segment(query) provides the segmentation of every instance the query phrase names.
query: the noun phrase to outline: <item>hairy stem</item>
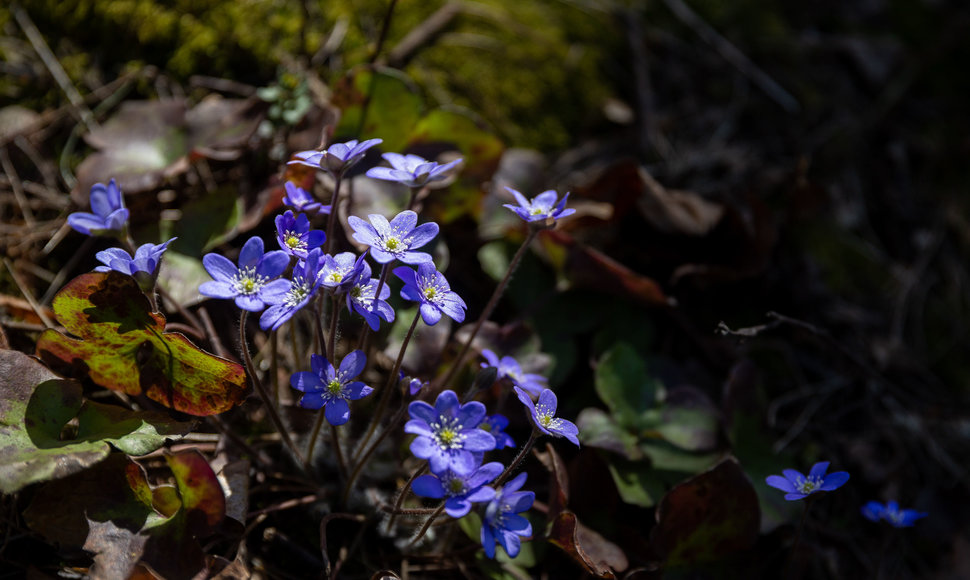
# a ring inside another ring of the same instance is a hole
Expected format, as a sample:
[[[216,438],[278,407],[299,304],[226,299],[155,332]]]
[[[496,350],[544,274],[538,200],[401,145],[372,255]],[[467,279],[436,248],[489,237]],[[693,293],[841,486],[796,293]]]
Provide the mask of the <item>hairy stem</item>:
[[[484,323],[491,315],[498,302],[499,298],[503,295],[512,275],[517,268],[529,246],[537,234],[538,230],[530,228],[526,238],[514,256],[504,277],[497,286],[461,349],[448,371],[441,380],[436,380],[435,390],[441,386],[449,383],[463,364],[471,345]]]

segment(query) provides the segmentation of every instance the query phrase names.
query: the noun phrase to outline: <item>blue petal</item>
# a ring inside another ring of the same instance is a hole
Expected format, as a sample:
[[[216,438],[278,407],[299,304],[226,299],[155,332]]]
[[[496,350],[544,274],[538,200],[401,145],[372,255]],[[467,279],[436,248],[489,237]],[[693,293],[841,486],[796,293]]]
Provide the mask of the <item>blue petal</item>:
[[[792,482],[787,478],[777,475],[770,475],[765,480],[767,484],[772,487],[778,489],[787,493],[791,493],[795,492],[795,488]]]
[[[328,422],[332,425],[337,426],[345,424],[349,419],[349,404],[344,398],[337,398],[332,400],[326,405],[325,412],[325,416]]]
[[[823,491],[831,491],[840,487],[848,481],[850,477],[849,473],[842,471],[844,472],[833,472],[825,477],[822,484],[819,489]]]
[[[439,478],[432,475],[422,475],[414,480],[411,487],[414,493],[419,496],[436,499],[442,498],[445,494],[445,490]]]

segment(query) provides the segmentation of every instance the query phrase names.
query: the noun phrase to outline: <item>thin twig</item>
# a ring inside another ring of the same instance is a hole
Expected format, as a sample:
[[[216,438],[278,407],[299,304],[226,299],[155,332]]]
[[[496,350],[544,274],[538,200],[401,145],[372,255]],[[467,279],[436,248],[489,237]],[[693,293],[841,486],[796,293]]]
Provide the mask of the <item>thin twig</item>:
[[[15,199],[23,214],[24,222],[28,229],[34,229],[36,225],[35,219],[33,213],[25,196],[21,181],[10,159],[6,147],[0,148],[0,165],[5,173],[8,177]]]
[[[332,513],[323,517],[320,524],[320,543],[322,558],[324,565],[324,575],[330,578],[333,571],[330,559],[327,553],[327,537],[326,528],[328,523],[334,519],[345,519],[353,521],[362,522],[366,521],[366,517],[360,514],[338,513]]]
[[[46,315],[43,310],[38,304],[29,290],[23,283],[10,262],[7,258],[3,258],[3,262],[10,274],[14,282],[31,307],[47,328],[53,328],[54,324]]]
[[[756,65],[734,45],[707,23],[682,0],[663,0],[664,3],[678,19],[691,29],[704,41],[710,45],[727,61],[735,67],[767,95],[787,112],[792,113],[798,112],[801,108],[799,102],[766,73]]]

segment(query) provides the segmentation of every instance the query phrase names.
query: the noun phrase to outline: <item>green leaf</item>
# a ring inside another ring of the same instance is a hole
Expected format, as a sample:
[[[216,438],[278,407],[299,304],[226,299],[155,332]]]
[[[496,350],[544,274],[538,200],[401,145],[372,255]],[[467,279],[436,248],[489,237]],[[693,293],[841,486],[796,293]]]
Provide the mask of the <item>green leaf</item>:
[[[642,421],[642,415],[655,404],[658,392],[663,388],[659,382],[648,375],[647,367],[641,355],[625,342],[619,342],[606,352],[600,360],[595,372],[595,387],[598,394],[621,426],[630,429],[638,429]]]
[[[627,461],[617,457],[609,457],[607,461],[608,468],[622,500],[629,504],[644,507],[652,507],[663,493],[664,489],[663,484],[656,476],[654,471],[647,462],[637,462]]]
[[[376,68],[372,71],[366,68],[358,68],[339,81],[334,87],[332,103],[342,111],[341,119],[335,131],[335,135],[349,135],[359,139],[383,138],[382,147],[388,151],[403,151],[413,130],[421,117],[423,105],[421,99],[411,81],[406,75],[394,69]],[[361,117],[365,120],[361,128]]]
[[[167,438],[180,436],[191,430],[193,423],[175,421],[160,413],[138,413],[107,405],[82,400],[80,386],[76,381],[62,379],[34,359],[21,352],[0,350],[0,376],[5,378],[4,397],[0,402],[0,492],[12,493],[32,483],[65,477],[84,470],[106,458],[110,452],[110,444],[128,453],[145,454],[160,448]],[[72,436],[64,427],[77,416],[77,434]]]
[[[37,342],[37,355],[49,365],[87,376],[98,385],[132,395],[144,394],[158,403],[188,414],[203,416],[221,413],[240,403],[245,395],[245,373],[241,365],[202,351],[181,334],[164,332],[165,320],[161,314],[151,312],[149,303],[131,277],[113,271],[105,273],[94,272],[82,275],[69,282],[53,299],[53,309],[60,323],[77,338],[72,338],[52,329],[45,331]]]
[[[598,408],[586,408],[579,413],[576,423],[580,431],[579,435],[583,444],[620,454],[629,459],[634,460],[642,458],[643,454],[637,446],[638,440],[635,435],[619,426],[611,415]]]

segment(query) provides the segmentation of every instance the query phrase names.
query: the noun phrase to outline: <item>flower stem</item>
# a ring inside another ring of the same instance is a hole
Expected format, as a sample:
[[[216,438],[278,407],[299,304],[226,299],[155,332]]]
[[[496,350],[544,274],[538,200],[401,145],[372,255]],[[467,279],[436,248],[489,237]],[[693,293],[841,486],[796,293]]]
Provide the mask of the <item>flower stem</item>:
[[[798,553],[797,551],[800,545],[807,519],[807,518],[814,496],[810,495],[806,497],[803,510],[797,530],[796,537],[791,549],[787,568],[788,567],[792,572],[796,570],[796,563],[798,560]]]
[[[423,537],[434,521],[444,510],[446,505],[443,501],[428,518],[424,524],[408,545],[413,545]]]
[[[365,434],[360,443],[360,449],[363,449],[381,421],[392,391],[405,354],[408,345],[420,318],[420,309],[418,309],[404,339],[394,366],[389,374],[388,379],[371,419],[368,430]]]
[[[347,475],[347,468],[340,442],[338,427],[331,424],[330,427],[332,444],[335,452],[339,472],[341,479],[346,479]]]
[[[307,449],[306,456],[308,461],[312,463],[314,455],[313,455],[322,425],[325,417],[324,410],[320,409],[316,420],[309,440],[307,444]]]
[[[383,265],[381,275],[379,279],[377,287],[375,289],[374,300],[373,304],[376,304],[379,299],[380,292],[384,285],[390,271],[390,265],[394,262],[390,262]],[[367,353],[367,342],[371,334],[366,327],[362,332],[358,345],[358,350],[361,350]]]
[[[309,472],[309,465],[294,443],[257,375],[256,370],[250,355],[246,339],[246,324],[248,311],[243,310],[240,319],[240,347],[242,351],[246,370],[255,388],[265,407],[270,418],[280,435],[284,443],[301,463],[305,469]]]
[[[369,448],[359,454],[360,458],[355,464],[355,466],[345,486],[342,496],[342,503],[346,503],[351,489],[354,483],[359,476],[363,468],[375,450],[391,431],[395,429],[397,425],[403,417],[407,407],[402,406],[396,413],[388,423],[385,428],[376,438]],[[362,443],[359,448],[361,450],[365,449]]]
[[[504,277],[497,286],[465,342],[459,354],[448,371],[441,380],[436,381],[435,388],[448,383],[453,379],[455,374],[462,366],[472,343],[486,320],[490,317],[500,298],[503,294],[513,273],[517,268],[529,246],[537,234],[538,230],[530,228],[526,238],[514,256]]]
[[[334,188],[331,199],[331,210],[328,219],[326,234],[326,238],[324,254],[330,254],[336,237],[334,230],[338,208],[337,204],[338,200],[338,194],[342,180],[342,172],[338,172],[335,176],[335,181]]]
[[[335,356],[335,344],[337,339],[336,334],[337,334],[338,322],[340,311],[338,300],[335,292],[332,299],[332,305],[330,315],[330,325],[327,340],[328,349],[327,354],[328,359],[333,363]]]
[[[278,332],[273,330],[270,334],[270,369],[272,389],[272,398],[274,407],[278,408],[280,402],[278,373],[279,369],[278,364]]]
[[[492,485],[496,488],[502,484],[507,478],[521,463],[532,448],[537,440],[540,433],[534,426],[530,436],[530,438],[507,468],[496,479]]]
[[[404,485],[400,491],[396,499],[387,524],[387,529],[391,530],[396,517],[401,511],[401,506],[404,500],[407,496],[415,479],[425,472],[429,464],[425,461],[423,465],[418,470],[417,468]]]

